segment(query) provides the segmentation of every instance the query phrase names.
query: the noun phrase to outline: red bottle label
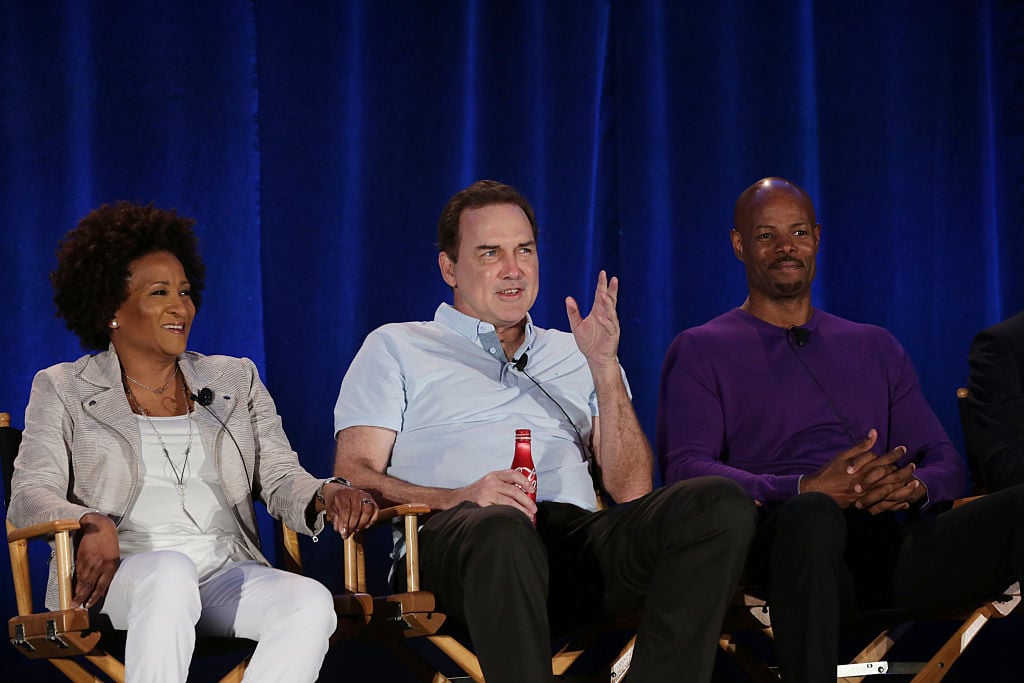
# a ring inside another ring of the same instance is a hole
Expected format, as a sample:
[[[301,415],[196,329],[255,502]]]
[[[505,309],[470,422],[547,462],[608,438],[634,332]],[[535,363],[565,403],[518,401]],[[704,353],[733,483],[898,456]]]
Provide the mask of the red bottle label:
[[[526,492],[532,500],[536,500],[537,480],[536,472],[532,456],[531,432],[527,429],[517,429],[515,435],[516,442],[514,456],[511,468],[523,474],[530,481],[530,487]]]
[[[529,429],[517,429],[515,433],[515,447],[514,456],[511,468],[526,477],[529,482],[528,488],[524,490],[531,500],[536,501],[537,483],[537,477],[532,454],[531,433]]]

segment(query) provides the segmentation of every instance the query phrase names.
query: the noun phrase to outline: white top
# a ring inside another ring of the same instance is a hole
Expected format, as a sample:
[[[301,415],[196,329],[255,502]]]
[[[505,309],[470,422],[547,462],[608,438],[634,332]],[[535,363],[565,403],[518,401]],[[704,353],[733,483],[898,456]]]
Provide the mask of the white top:
[[[207,456],[195,424],[191,425],[193,432],[187,465],[184,461],[189,427],[187,416],[148,417],[137,415],[142,444],[142,459],[139,467],[140,481],[138,491],[118,529],[121,556],[156,550],[175,550],[186,555],[195,563],[200,580],[206,579],[232,562],[255,559],[246,549],[239,528],[221,487],[215,461]],[[154,426],[162,438],[174,467],[183,478],[187,514],[183,510],[176,486],[177,478],[164,452]]]

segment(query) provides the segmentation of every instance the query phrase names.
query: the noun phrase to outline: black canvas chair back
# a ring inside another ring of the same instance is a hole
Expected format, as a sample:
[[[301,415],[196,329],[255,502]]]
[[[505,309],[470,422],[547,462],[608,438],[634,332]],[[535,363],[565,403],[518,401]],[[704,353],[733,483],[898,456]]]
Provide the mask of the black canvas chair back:
[[[956,391],[959,415],[964,442],[964,449],[969,469],[972,491],[977,496],[988,492],[988,487],[982,472],[977,455],[977,446],[975,442],[973,406],[970,398],[969,389],[962,387]]]
[[[2,465],[4,500],[5,509],[9,506],[11,491],[11,481],[13,473],[14,462],[21,442],[21,430],[12,427],[9,413],[0,413],[0,461]]]

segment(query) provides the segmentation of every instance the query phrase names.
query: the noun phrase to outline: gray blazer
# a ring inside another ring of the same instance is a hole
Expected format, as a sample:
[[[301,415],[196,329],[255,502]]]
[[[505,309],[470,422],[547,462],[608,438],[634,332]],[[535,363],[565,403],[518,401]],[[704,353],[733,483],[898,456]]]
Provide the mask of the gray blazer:
[[[139,490],[141,441],[138,424],[122,388],[119,359],[112,346],[107,351],[41,370],[34,379],[25,418],[25,429],[14,472],[8,517],[18,528],[53,519],[77,519],[90,510],[107,514],[118,526]],[[313,529],[308,526],[306,511],[322,481],[305,472],[291,448],[275,406],[253,363],[249,359],[186,352],[177,359],[188,386],[194,394],[207,387],[214,392],[209,411],[197,404],[194,416],[205,451],[214,457],[222,488],[251,553],[263,562],[253,501],[262,499],[271,515],[303,533],[315,535],[323,529],[323,514],[317,516]],[[56,595],[55,567],[51,567],[46,603],[52,605]],[[226,425],[229,433],[209,412],[216,414]]]

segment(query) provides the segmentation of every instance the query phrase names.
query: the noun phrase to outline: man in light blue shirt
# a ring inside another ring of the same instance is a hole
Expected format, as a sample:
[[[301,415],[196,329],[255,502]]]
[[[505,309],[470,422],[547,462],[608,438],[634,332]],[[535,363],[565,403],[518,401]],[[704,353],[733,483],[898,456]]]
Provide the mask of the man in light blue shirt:
[[[528,314],[538,292],[537,224],[531,206],[513,187],[480,180],[451,198],[442,213],[438,226],[439,267],[454,296],[454,306],[440,305],[433,321],[385,325],[369,335],[343,381],[335,411],[337,446],[335,473],[376,496],[380,504],[424,502],[436,511],[425,522],[420,535],[421,583],[436,594],[440,610],[467,627],[488,683],[551,680],[549,617],[555,629],[608,615],[642,614],[630,674],[630,681],[709,681],[722,617],[743,564],[756,519],[751,501],[735,483],[715,477],[691,480],[652,492],[652,451],[632,408],[627,384],[618,360],[617,280],[600,273],[591,313],[584,318],[572,297],[565,299],[571,334],[537,327]],[[538,483],[536,504],[526,494],[527,478],[510,468],[516,428],[531,429]],[[619,504],[597,512],[595,481]]]
[[[486,476],[499,464],[506,468],[512,460],[514,428],[526,428],[532,431],[532,452],[538,476],[538,499],[566,502],[590,511],[596,510],[595,493],[581,439],[589,439],[592,410],[596,410],[596,396],[590,371],[571,334],[537,328],[527,316],[525,341],[514,358],[528,357],[521,372],[507,359],[493,325],[465,315],[446,303],[441,303],[432,322],[388,324],[370,333],[346,377],[335,412],[336,430],[371,424],[395,433],[386,475],[414,484],[454,489]],[[537,389],[523,371],[538,379],[572,418],[572,424],[550,398]],[[578,439],[573,424],[587,430]],[[474,455],[466,457],[467,444],[472,444]],[[551,387],[543,379],[558,376]]]

